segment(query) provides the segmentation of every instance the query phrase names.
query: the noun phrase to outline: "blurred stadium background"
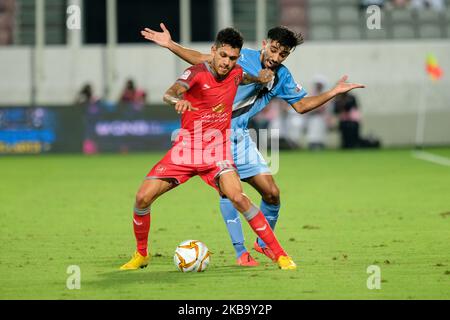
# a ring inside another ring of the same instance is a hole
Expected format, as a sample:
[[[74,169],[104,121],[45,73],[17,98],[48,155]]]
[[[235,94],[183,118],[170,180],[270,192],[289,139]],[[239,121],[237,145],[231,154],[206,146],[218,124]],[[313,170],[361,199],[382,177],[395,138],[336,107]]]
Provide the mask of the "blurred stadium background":
[[[164,150],[170,145],[167,138],[177,124],[177,116],[162,104],[162,96],[165,90],[187,65],[165,50],[142,39],[139,32],[144,26],[159,30],[159,22],[165,22],[176,42],[207,52],[217,30],[225,26],[233,25],[241,30],[249,47],[258,48],[269,27],[282,24],[304,33],[307,42],[298,48],[286,62],[296,80],[313,94],[313,79],[322,78],[328,88],[344,74],[348,74],[351,81],[365,83],[368,89],[355,92],[361,114],[361,137],[376,137],[386,147],[450,144],[450,81],[447,75],[450,68],[450,0],[430,1],[430,6],[424,5],[426,1],[308,0],[168,0],[163,2],[111,0],[84,1],[80,0],[0,0],[0,153],[75,152],[134,151]],[[119,106],[126,81],[130,78],[141,91],[137,107]],[[339,148],[340,138],[335,117],[327,120],[326,148]],[[425,70],[428,55],[436,59],[444,75],[439,81],[431,81]],[[371,30],[367,25],[374,15],[365,9],[372,4],[380,5],[381,28]],[[67,10],[72,4],[80,9],[80,29],[70,29],[66,26],[78,12]],[[305,147],[305,133],[291,137]],[[80,94],[88,84],[93,94],[86,103],[86,94]],[[273,120],[280,112],[268,113],[267,120]],[[301,123],[294,124],[295,130],[303,128]],[[96,106],[85,107],[94,101]]]

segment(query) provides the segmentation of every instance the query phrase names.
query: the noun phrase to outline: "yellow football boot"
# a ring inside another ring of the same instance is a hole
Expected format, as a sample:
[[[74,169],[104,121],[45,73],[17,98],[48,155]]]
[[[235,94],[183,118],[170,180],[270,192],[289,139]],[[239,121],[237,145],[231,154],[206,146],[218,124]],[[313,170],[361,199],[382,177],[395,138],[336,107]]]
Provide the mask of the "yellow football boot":
[[[145,256],[145,257],[140,254],[140,253],[136,251],[130,261],[120,267],[120,270],[134,270],[147,267],[147,266],[149,262],[149,255]]]
[[[283,270],[295,270],[297,267],[291,257],[287,256],[280,256],[277,261],[279,268]]]

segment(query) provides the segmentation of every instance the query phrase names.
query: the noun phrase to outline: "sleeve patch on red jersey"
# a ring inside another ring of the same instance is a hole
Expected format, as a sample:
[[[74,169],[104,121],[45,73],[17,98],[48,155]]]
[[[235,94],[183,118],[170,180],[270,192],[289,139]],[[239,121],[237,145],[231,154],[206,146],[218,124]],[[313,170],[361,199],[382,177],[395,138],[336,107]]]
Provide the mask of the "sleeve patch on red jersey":
[[[190,70],[186,70],[180,77],[179,79],[183,80],[187,80],[191,74],[191,71]]]

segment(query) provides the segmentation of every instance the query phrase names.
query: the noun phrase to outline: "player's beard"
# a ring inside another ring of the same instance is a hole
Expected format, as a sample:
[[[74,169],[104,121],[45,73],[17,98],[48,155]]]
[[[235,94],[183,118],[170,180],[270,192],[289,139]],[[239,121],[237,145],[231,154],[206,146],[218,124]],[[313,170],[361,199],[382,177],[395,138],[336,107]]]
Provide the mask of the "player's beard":
[[[220,63],[217,63],[213,62],[213,66],[212,66],[216,73],[219,77],[224,77],[228,74],[231,69],[230,67],[221,66]]]
[[[220,73],[218,73],[222,76],[226,76],[229,72],[230,69],[227,67],[219,66]]]
[[[263,63],[264,67],[269,69],[274,70],[278,67],[278,64],[272,60],[270,58],[268,54],[267,53],[266,49],[263,49]]]

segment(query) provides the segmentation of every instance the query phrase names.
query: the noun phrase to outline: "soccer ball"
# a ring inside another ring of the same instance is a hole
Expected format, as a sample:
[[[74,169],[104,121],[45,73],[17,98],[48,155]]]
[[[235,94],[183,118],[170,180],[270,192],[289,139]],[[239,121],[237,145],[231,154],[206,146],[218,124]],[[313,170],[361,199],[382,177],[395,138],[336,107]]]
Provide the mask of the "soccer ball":
[[[209,264],[210,258],[210,253],[207,247],[203,242],[196,240],[186,240],[179,244],[175,250],[174,259],[174,263],[178,269],[183,272],[201,272],[205,270]]]

